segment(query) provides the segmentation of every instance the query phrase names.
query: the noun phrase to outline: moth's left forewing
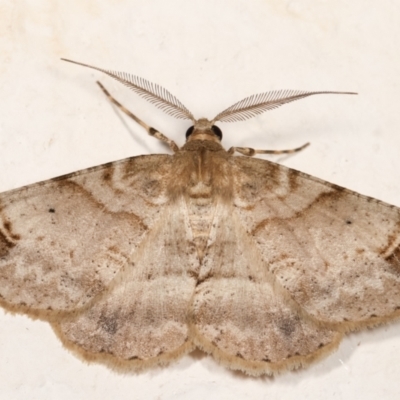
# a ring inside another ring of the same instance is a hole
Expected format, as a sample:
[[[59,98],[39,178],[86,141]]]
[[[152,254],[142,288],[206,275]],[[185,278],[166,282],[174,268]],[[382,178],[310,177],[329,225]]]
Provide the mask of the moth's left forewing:
[[[390,320],[400,315],[400,212],[398,208],[282,166],[267,161],[242,157],[234,159],[241,172],[238,176],[236,195],[236,211],[247,232],[251,235],[262,255],[265,267],[275,275],[278,282],[308,314],[320,321],[343,331]]]

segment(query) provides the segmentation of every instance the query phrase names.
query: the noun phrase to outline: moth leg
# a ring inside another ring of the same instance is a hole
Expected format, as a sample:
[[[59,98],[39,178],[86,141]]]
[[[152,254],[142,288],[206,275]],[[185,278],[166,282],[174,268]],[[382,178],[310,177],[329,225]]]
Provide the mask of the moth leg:
[[[110,94],[99,81],[95,82],[98,84],[104,93],[111,102],[116,105],[119,109],[130,117],[134,120],[145,129],[150,136],[152,136],[165,143],[170,147],[172,151],[177,152],[179,149],[175,142],[168,138],[163,134],[157,130],[155,128],[151,127],[141,120],[110,95]]]
[[[228,151],[229,154],[233,154],[236,152],[240,153],[246,156],[253,156],[257,154],[272,154],[276,155],[281,154],[289,154],[293,153],[298,152],[309,146],[310,142],[305,144],[297,148],[284,150],[259,150],[251,148],[239,147],[231,147]]]

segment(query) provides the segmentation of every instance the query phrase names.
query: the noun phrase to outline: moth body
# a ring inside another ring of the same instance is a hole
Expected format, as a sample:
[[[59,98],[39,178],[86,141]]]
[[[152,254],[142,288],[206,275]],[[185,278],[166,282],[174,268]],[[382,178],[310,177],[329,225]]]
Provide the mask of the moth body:
[[[190,120],[193,126],[188,129],[186,142],[181,148],[155,128],[149,126],[117,101],[98,83],[110,100],[145,129],[147,133],[168,145],[172,154],[156,154],[129,158],[84,170],[0,194],[0,303],[7,309],[47,320],[65,345],[85,359],[104,363],[118,370],[141,369],[170,362],[198,347],[228,367],[253,375],[270,374],[307,365],[334,350],[347,332],[391,321],[400,316],[400,209],[278,164],[251,157],[257,154],[290,153],[304,149],[305,145],[293,150],[276,151],[237,147],[225,150],[221,144],[222,132],[214,123],[240,121],[307,96],[337,92],[274,91],[248,97],[221,112],[213,119],[195,119],[189,110],[168,91],[141,78],[126,74],[91,67],[112,76],[172,116]]]

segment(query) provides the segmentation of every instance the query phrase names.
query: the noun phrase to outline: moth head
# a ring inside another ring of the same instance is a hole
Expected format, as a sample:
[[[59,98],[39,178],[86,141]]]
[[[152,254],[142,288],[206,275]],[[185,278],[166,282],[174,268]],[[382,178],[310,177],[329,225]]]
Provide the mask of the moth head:
[[[189,128],[186,133],[186,141],[188,142],[194,140],[210,140],[219,143],[222,139],[222,131],[218,126],[214,125],[214,121],[210,121],[206,118],[202,118],[195,121],[194,125]]]

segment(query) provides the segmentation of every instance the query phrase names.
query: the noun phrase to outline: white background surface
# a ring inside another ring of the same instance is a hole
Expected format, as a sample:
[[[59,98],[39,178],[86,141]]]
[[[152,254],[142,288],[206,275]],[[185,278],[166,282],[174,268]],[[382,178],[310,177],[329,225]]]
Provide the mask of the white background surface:
[[[273,160],[393,204],[400,206],[400,112],[400,3],[394,1],[354,0],[350,1],[216,0],[118,0],[113,1],[75,0],[0,0],[0,192],[84,168],[134,155],[166,151],[155,139],[146,136],[142,129],[116,113],[94,83],[97,78],[124,104],[149,124],[162,131],[181,145],[188,123],[167,116],[125,88],[96,72],[59,61],[61,56],[107,68],[129,72],[160,84],[172,92],[198,117],[212,117],[233,103],[251,94],[276,89],[331,90],[358,91],[360,96],[320,96],[296,102],[246,122],[218,125],[223,129],[226,148],[232,145],[274,149],[295,147],[309,141],[313,146],[296,155]],[[307,369],[271,378],[252,378],[227,370],[198,351],[165,368],[156,368],[138,375],[119,375],[100,365],[84,363],[64,349],[46,322],[0,313],[0,399],[256,399],[395,399],[400,392],[400,323],[348,336],[333,355]]]

